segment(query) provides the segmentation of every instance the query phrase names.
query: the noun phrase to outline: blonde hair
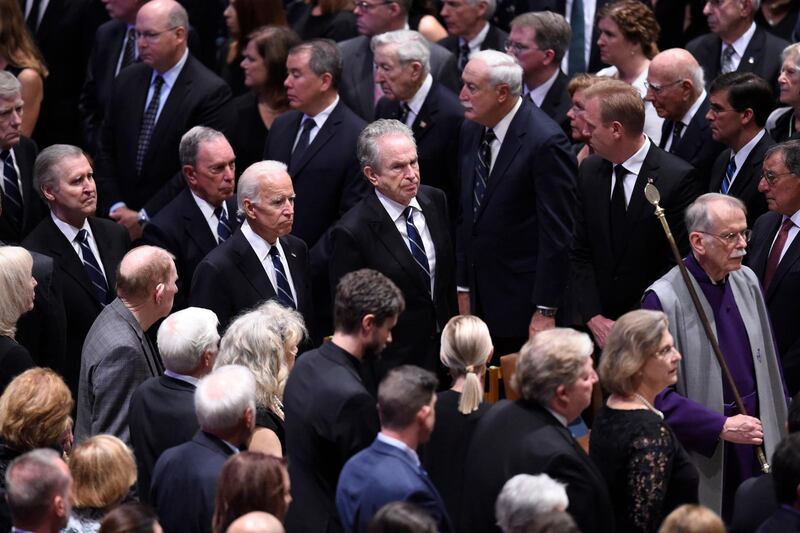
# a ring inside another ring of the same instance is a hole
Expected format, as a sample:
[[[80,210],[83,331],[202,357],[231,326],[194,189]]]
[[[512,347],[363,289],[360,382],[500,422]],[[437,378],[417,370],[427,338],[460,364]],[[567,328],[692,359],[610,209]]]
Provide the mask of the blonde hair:
[[[16,324],[20,316],[28,310],[33,260],[29,252],[22,247],[14,246],[1,246],[0,251],[0,292],[3,296],[0,300],[0,335],[7,336],[13,338],[16,332]]]
[[[493,347],[488,328],[484,322],[478,317],[469,315],[451,317],[442,332],[440,359],[443,365],[449,369],[455,378],[466,375],[458,407],[459,412],[465,415],[477,410],[483,398],[483,386],[479,375],[484,370],[488,357],[492,354]]]
[[[69,459],[69,466],[73,479],[72,493],[73,505],[77,508],[86,508],[107,509],[121,502],[129,492],[131,486],[136,482],[137,474],[134,458],[129,448],[119,439],[111,435],[97,435],[89,438],[74,448]]]
[[[684,504],[674,510],[666,517],[657,533],[725,533],[726,531],[724,524],[720,517],[710,509],[701,505],[688,504]]]

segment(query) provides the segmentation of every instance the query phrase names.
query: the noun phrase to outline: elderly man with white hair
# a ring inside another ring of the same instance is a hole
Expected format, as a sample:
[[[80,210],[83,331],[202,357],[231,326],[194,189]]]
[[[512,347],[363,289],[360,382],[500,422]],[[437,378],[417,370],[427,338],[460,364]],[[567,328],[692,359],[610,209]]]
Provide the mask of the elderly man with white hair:
[[[508,34],[490,22],[495,12],[497,1],[493,0],[444,0],[441,4],[441,16],[444,20],[449,36],[437,42],[452,52],[458,59],[459,72],[463,72],[465,66],[473,53],[489,49],[503,51]]]
[[[503,533],[525,533],[540,514],[551,512],[564,512],[569,504],[565,484],[555,480],[546,474],[531,475],[527,474],[518,474],[506,482],[497,498],[495,505],[495,512],[498,524]]]

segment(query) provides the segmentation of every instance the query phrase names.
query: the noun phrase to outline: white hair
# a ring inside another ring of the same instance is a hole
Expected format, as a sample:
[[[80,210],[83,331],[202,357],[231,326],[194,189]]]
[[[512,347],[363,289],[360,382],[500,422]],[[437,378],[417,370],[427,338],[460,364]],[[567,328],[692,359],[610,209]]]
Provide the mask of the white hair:
[[[235,428],[249,407],[255,416],[255,406],[256,384],[254,374],[247,368],[240,365],[227,365],[218,368],[200,380],[194,394],[195,410],[199,425],[204,430],[211,432],[229,430]]]
[[[527,527],[534,521],[537,515],[548,512],[565,510],[569,503],[565,484],[555,480],[546,474],[533,475],[525,474],[518,474],[507,481],[498,495],[495,505],[495,511],[498,525],[504,533],[520,533],[527,531]]]
[[[287,165],[279,161],[269,160],[257,162],[248,167],[239,178],[237,188],[237,197],[238,211],[240,215],[244,214],[244,202],[245,198],[249,199],[253,204],[258,204],[260,200],[261,182],[262,176],[272,174],[283,172],[287,172]]]
[[[166,368],[173,372],[181,374],[187,374],[196,369],[204,352],[210,350],[216,353],[220,338],[217,328],[219,322],[215,313],[207,309],[196,307],[190,307],[171,314],[166,318],[158,329],[157,342],[158,348]]]
[[[521,95],[523,70],[514,57],[508,54],[494,50],[482,50],[472,55],[470,60],[479,60],[485,63],[489,70],[490,81],[492,86],[496,86],[502,84],[507,84],[512,95],[516,96]]]
[[[397,30],[376,35],[372,37],[371,44],[371,48],[373,52],[379,47],[387,45],[397,45],[395,52],[398,61],[402,63],[407,63],[413,61],[417,61],[421,63],[423,68],[423,75],[427,75],[430,71],[430,45],[426,38],[422,36],[419,32],[411,30]]]

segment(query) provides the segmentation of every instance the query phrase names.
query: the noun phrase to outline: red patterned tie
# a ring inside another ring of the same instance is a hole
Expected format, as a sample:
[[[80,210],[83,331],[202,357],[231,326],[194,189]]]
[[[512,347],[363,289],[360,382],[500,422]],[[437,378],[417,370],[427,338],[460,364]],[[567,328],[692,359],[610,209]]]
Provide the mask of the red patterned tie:
[[[780,229],[770,252],[766,265],[763,286],[766,291],[770,285],[778,266],[782,251],[783,251],[788,236],[789,230],[795,225],[791,219],[787,218],[783,223]]]

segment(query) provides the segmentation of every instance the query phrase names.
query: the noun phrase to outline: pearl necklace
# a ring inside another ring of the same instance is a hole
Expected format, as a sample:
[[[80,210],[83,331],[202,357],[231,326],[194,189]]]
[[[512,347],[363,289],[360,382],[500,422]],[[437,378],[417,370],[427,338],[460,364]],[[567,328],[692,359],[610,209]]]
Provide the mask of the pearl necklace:
[[[634,393],[633,396],[637,399],[649,410],[659,416],[663,421],[664,417],[664,413],[658,410],[647,400],[643,396],[638,393]]]

